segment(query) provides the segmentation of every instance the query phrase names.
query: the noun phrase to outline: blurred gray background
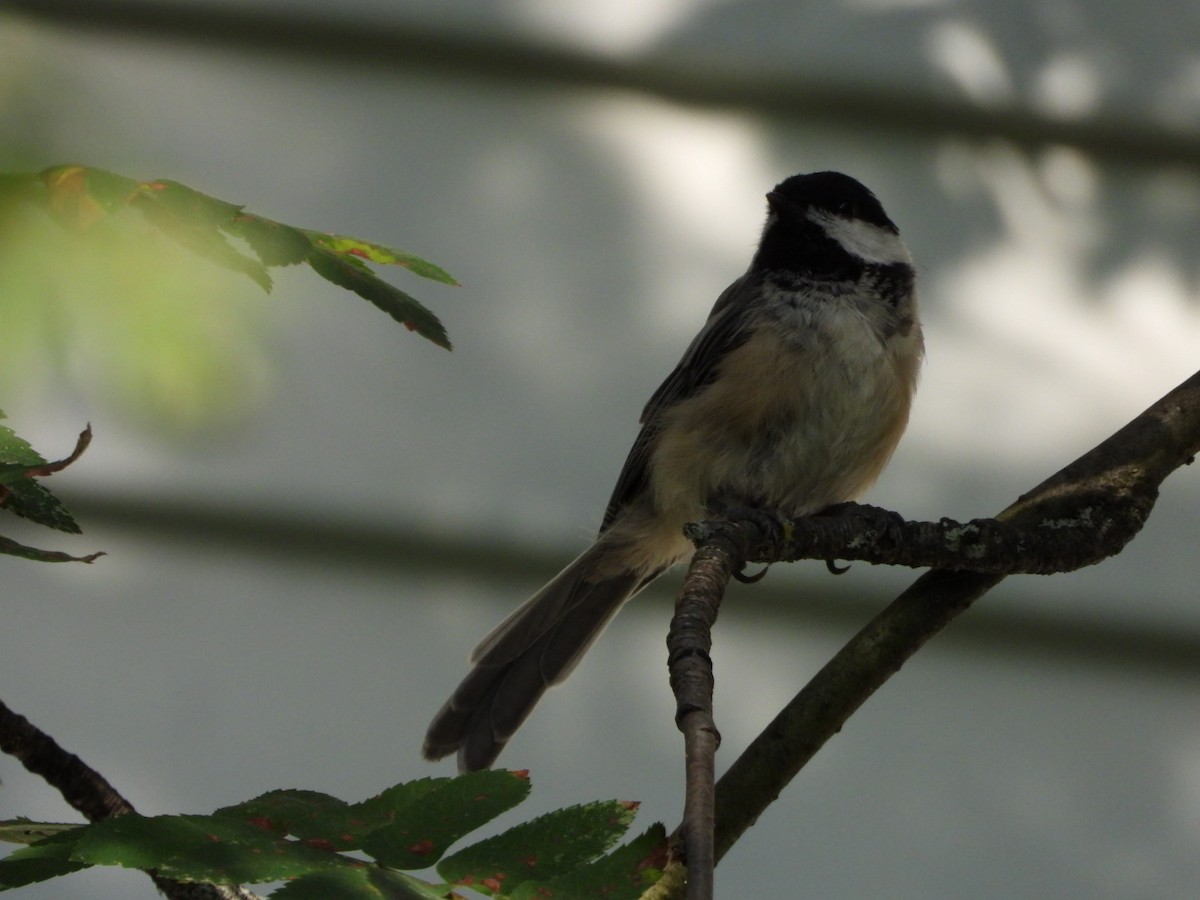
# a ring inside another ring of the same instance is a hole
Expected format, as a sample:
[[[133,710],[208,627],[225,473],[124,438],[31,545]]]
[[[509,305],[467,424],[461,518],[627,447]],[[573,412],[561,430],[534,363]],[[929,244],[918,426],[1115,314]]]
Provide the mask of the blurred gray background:
[[[97,432],[92,450],[52,484],[86,529],[78,539],[4,523],[10,536],[75,552],[108,551],[93,567],[5,561],[0,697],[106,775],[143,813],[200,812],[291,785],[360,800],[398,781],[452,771],[419,760],[420,736],[482,634],[586,544],[636,430],[639,409],[754,249],[768,188],[792,172],[839,168],[871,185],[902,230],[919,264],[929,355],[910,430],[870,499],[914,518],[987,516],[1102,439],[1195,370],[1200,356],[1197,225],[1200,214],[1200,11],[1182,2],[843,0],[834,3],[700,0],[398,2],[25,2],[0,2],[0,160],[7,172],[77,161],[143,179],[167,176],[280,221],[377,239],[438,261],[463,282],[456,290],[386,272],[443,317],[456,347],[448,355],[306,270],[281,271],[273,294],[204,264],[179,282],[170,262],[144,297],[118,273],[60,271],[36,295],[0,290],[0,407],[44,455],[63,455],[87,420]],[[719,896],[1187,898],[1200,880],[1200,637],[1195,540],[1200,483],[1189,469],[1173,475],[1145,532],[1122,556],[1071,576],[1011,578],[917,656],[861,710],[718,867]],[[505,822],[561,805],[612,796],[643,801],[638,827],[679,819],[683,760],[665,675],[664,638],[676,576],[627,608],[566,685],[550,694],[500,760],[533,771],[534,797]],[[762,585],[731,591],[716,632],[717,712],[727,764],[847,637],[915,576],[858,564],[838,580],[812,563],[775,567]],[[47,786],[0,758],[0,818],[77,819]],[[138,872],[91,871],[23,891],[26,897],[150,897],[152,885]]]

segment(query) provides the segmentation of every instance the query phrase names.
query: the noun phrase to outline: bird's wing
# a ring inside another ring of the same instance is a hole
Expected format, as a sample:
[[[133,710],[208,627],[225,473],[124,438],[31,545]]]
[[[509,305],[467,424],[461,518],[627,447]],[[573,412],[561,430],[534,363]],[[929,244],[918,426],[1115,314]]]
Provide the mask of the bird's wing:
[[[646,403],[640,420],[642,427],[624,464],[608,504],[600,531],[606,531],[624,506],[647,488],[648,468],[662,423],[664,413],[676,404],[698,392],[715,379],[719,365],[729,352],[745,340],[748,334],[742,313],[761,290],[762,278],[755,273],[747,273],[729,286],[718,298],[703,328],[688,347],[679,362]]]

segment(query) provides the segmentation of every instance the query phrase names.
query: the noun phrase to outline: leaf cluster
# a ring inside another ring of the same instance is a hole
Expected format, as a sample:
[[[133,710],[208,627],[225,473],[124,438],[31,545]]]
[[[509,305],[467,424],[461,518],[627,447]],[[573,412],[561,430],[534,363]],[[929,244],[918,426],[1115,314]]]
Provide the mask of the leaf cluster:
[[[487,771],[451,778],[428,778],[397,785],[367,800],[353,804],[313,790],[278,790],[207,815],[119,816],[82,827],[18,821],[0,823],[0,839],[29,844],[0,861],[0,890],[7,890],[101,864],[147,870],[174,881],[226,884],[285,882],[270,895],[281,900],[327,900],[444,898],[465,887],[502,900],[536,898],[637,898],[658,879],[665,861],[665,835],[660,825],[609,853],[633,821],[637,805],[619,801],[596,802],[557,810],[447,855],[450,846],[526,798],[530,785],[524,773]],[[444,883],[434,884],[407,873],[433,866]]]
[[[361,296],[416,333],[449,350],[451,345],[444,326],[428,308],[404,291],[379,278],[366,263],[401,266],[418,276],[452,286],[458,283],[443,268],[412,254],[350,236],[328,234],[285,224],[246,211],[244,207],[218,199],[167,178],[142,182],[98,168],[72,164],[52,167],[36,173],[0,174],[0,207],[28,203],[42,208],[67,229],[82,233],[126,209],[136,210],[153,226],[195,254],[249,277],[269,292],[274,285],[269,268],[306,263],[324,279]]]
[[[91,442],[90,426],[81,433],[74,450],[68,457],[52,462],[46,460],[8,426],[0,424],[0,507],[36,524],[72,534],[80,533],[80,528],[66,508],[37,478],[47,476],[63,470],[77,459]],[[46,562],[82,561],[92,563],[101,553],[80,557],[56,551],[48,551],[30,547],[0,535],[0,553]],[[5,419],[4,413],[0,410],[0,419]]]

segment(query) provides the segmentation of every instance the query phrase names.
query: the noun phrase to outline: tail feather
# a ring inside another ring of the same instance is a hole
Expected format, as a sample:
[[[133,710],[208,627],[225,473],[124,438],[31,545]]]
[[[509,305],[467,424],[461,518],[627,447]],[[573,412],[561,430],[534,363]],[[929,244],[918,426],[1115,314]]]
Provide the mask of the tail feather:
[[[431,722],[422,751],[428,759],[438,759],[457,751],[460,771],[473,771],[489,767],[549,686],[564,680],[622,605],[652,578],[630,571],[614,571],[609,558],[613,548],[601,542],[592,546],[485,638],[472,656],[474,667]]]

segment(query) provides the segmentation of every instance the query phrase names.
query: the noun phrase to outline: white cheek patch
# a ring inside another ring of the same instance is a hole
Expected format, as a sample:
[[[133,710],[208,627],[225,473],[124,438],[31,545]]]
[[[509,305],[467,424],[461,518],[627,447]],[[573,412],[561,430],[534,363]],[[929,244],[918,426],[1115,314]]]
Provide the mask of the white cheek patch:
[[[898,235],[860,219],[846,219],[826,212],[813,210],[807,213],[809,219],[822,228],[830,238],[836,241],[849,253],[871,263],[882,264],[913,263],[908,250]]]

